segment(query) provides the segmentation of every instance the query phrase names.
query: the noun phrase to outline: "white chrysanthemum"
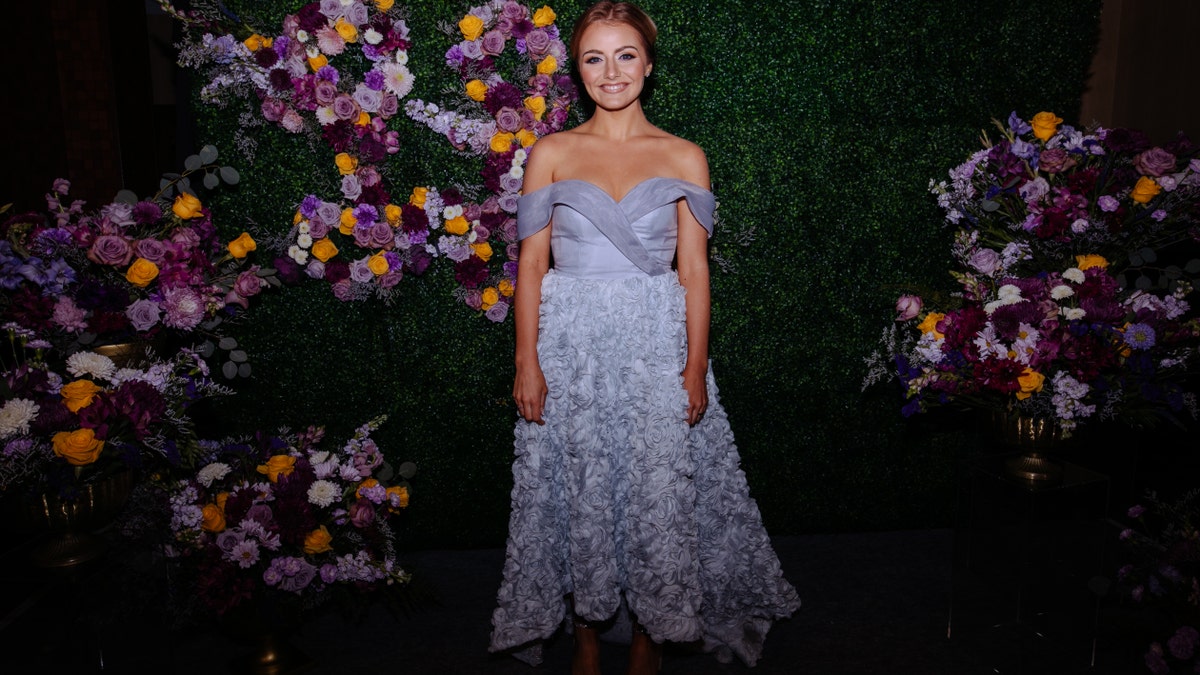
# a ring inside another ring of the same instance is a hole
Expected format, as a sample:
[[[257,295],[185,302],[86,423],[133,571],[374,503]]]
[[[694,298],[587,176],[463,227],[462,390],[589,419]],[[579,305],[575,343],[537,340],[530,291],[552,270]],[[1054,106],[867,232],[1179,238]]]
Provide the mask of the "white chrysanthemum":
[[[306,30],[300,29],[296,33],[296,40],[302,43],[309,41],[309,34]]]
[[[1085,282],[1085,276],[1083,271],[1078,268],[1073,267],[1066,270],[1063,274],[1063,278],[1074,283],[1081,284]]]
[[[367,44],[373,45],[377,45],[382,41],[383,37],[380,33],[373,28],[368,28],[363,34],[363,38]]]
[[[341,491],[335,483],[327,480],[316,480],[310,487],[307,493],[308,501],[313,504],[322,507],[327,507],[340,499],[341,495]]]
[[[115,370],[115,365],[109,357],[93,352],[78,352],[67,358],[67,371],[77,377],[88,376],[106,380],[110,378]]]
[[[1069,286],[1063,285],[1058,285],[1051,289],[1051,297],[1056,300],[1061,300],[1074,295],[1074,291]]]
[[[521,148],[514,152],[514,163],[519,163],[523,164],[527,158],[527,153],[525,149]]]
[[[231,470],[227,464],[219,462],[215,462],[207,465],[200,470],[197,475],[197,481],[207,488],[211,486],[213,482],[221,479],[228,475]]]
[[[454,205],[452,206],[448,206],[443,209],[442,215],[445,220],[451,220],[460,216],[465,212],[461,205]]]
[[[21,434],[28,433],[30,422],[36,417],[40,408],[36,403],[27,399],[18,398],[8,401],[0,410],[0,438],[6,438],[15,434]]]
[[[513,165],[508,174],[514,179],[522,179],[524,172],[523,167],[519,166],[514,163],[514,167]]]
[[[384,74],[384,83],[386,90],[394,94],[399,98],[403,98],[411,92],[414,83],[414,79],[411,73],[405,66],[398,63],[387,62],[380,65],[379,70]]]
[[[301,247],[306,249],[311,247],[313,242],[311,235],[306,233],[300,233],[297,237],[297,245]]]
[[[310,224],[308,220],[301,220],[297,225],[297,232],[301,234],[308,234],[311,232],[311,228]]]
[[[1061,312],[1067,320],[1082,320],[1087,313],[1081,308],[1062,308]]]
[[[407,65],[409,58],[407,52],[403,50],[397,50],[394,57],[395,62],[400,65]]]
[[[317,108],[316,113],[317,120],[321,125],[326,126],[335,123],[339,119],[331,106],[322,106]]]
[[[313,465],[319,464],[324,462],[329,458],[330,452],[323,450],[316,451],[309,452],[309,462]]]
[[[307,263],[309,254],[297,245],[293,245],[289,247],[288,252],[289,257],[299,264],[303,265]]]

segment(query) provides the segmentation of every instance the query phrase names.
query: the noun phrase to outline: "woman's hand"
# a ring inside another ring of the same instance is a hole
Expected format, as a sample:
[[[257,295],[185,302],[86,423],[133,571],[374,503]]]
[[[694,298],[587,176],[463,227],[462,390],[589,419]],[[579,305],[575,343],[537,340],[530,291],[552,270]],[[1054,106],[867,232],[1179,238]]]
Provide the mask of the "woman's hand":
[[[688,424],[693,426],[700,421],[707,409],[707,386],[706,379],[707,369],[686,367],[682,374],[684,381],[684,388],[688,396],[687,418]]]
[[[543,414],[546,398],[548,391],[544,375],[539,365],[535,364],[518,368],[514,382],[513,395],[519,415],[526,421],[544,425]]]

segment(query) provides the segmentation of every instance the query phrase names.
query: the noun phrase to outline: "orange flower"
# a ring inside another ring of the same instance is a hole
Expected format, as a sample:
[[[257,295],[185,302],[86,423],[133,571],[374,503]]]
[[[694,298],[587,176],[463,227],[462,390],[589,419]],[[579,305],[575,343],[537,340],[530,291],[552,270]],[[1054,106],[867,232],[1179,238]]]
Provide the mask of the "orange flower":
[[[156,264],[143,258],[137,258],[130,266],[126,273],[126,279],[132,284],[141,288],[145,287],[158,276],[159,270]]]
[[[228,244],[228,250],[233,257],[238,259],[245,258],[249,252],[256,250],[256,242],[247,232],[243,232],[234,240]]]
[[[269,480],[274,483],[278,481],[280,477],[289,475],[294,471],[295,467],[296,458],[289,455],[273,455],[268,460],[266,464],[257,466],[257,472],[267,475]]]
[[[363,498],[361,493],[363,489],[375,487],[379,485],[378,479],[372,478],[368,478],[360,483],[356,491],[356,497],[360,499]]]
[[[399,486],[388,487],[386,491],[390,501],[392,494],[398,497],[398,506],[401,508],[406,508],[409,504],[409,494],[407,488]]]
[[[172,209],[175,215],[184,220],[195,218],[201,215],[202,204],[198,198],[191,194],[181,193],[175,200]]]
[[[201,528],[205,531],[215,533],[219,533],[226,529],[226,522],[223,508],[217,504],[211,503],[205,505],[202,510],[202,515]]]
[[[305,536],[303,549],[306,554],[313,555],[325,552],[332,550],[331,542],[332,536],[323,524],[317,529],[310,532]]]
[[[62,457],[70,464],[74,466],[84,466],[94,463],[98,458],[104,446],[104,441],[96,439],[93,429],[84,428],[73,431],[65,431],[56,433],[52,439],[53,450],[56,455]]]
[[[66,406],[71,412],[76,413],[81,409],[91,404],[95,397],[103,389],[90,380],[77,380],[61,387],[60,392]]]
[[[312,248],[312,254],[322,263],[326,262],[338,253],[338,249],[334,243],[328,238],[322,238],[313,243]]]

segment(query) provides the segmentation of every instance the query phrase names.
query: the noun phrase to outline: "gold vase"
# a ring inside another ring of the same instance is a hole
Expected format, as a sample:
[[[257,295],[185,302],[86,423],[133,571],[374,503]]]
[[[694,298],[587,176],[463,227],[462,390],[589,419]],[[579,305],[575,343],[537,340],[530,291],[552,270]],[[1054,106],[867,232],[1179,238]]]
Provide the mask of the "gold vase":
[[[1012,414],[999,414],[994,419],[1004,445],[1020,454],[1007,460],[1005,464],[1006,474],[1011,478],[1043,486],[1053,485],[1061,481],[1063,476],[1063,467],[1048,456],[1062,441],[1062,430],[1053,420]]]
[[[288,638],[299,626],[303,616],[293,610],[289,611],[270,599],[254,597],[228,611],[222,618],[223,627],[233,638],[247,646],[247,651],[234,658],[229,664],[230,672],[239,675],[280,675],[303,672],[312,665],[311,659]]]
[[[110,358],[118,368],[132,367],[144,364],[147,360],[147,349],[152,345],[143,341],[131,341],[129,342],[113,343],[96,346],[90,350],[94,352]]]
[[[78,495],[71,500],[45,493],[31,497],[20,503],[21,519],[28,529],[45,533],[45,537],[35,545],[30,554],[33,563],[43,568],[70,568],[98,557],[104,550],[104,541],[93,532],[111,522],[123,507],[132,491],[134,483],[133,472],[125,470],[106,476],[80,486]]]

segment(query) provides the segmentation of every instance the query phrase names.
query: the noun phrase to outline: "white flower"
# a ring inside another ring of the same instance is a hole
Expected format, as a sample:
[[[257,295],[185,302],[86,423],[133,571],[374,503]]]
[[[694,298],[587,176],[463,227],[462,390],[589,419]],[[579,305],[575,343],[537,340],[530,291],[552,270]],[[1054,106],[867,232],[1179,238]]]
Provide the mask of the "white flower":
[[[1085,280],[1085,276],[1082,270],[1073,267],[1065,271],[1062,276],[1067,280],[1081,285]]]
[[[406,65],[408,61],[408,55],[406,51],[402,50],[398,50],[395,54],[395,62],[400,65]]]
[[[1086,314],[1085,310],[1078,308],[1062,308],[1061,312],[1067,320],[1081,320]]]
[[[322,55],[321,54],[320,50],[317,46],[313,45],[309,45],[306,49],[306,55],[308,59],[315,59]]]
[[[297,245],[305,249],[310,248],[313,242],[311,235],[306,233],[300,233],[297,237]]]
[[[399,98],[403,98],[411,92],[414,83],[414,79],[411,73],[405,66],[398,63],[384,62],[377,68],[384,74],[384,85],[387,91],[391,92]]]
[[[321,125],[326,126],[335,122],[339,119],[331,106],[322,106],[317,108],[316,113],[317,120]]]
[[[296,40],[302,43],[309,41],[309,36],[308,32],[302,29],[298,29],[296,33]]]
[[[289,247],[288,252],[289,257],[299,264],[306,264],[309,256],[308,252],[304,250],[297,245],[293,245]]]
[[[67,370],[76,377],[81,377],[86,375],[106,380],[111,377],[115,369],[115,365],[109,357],[93,352],[78,352],[67,358]]]
[[[38,414],[40,407],[29,399],[15,398],[7,402],[0,410],[0,438],[6,438],[12,435],[28,433],[29,429],[29,424]]]
[[[449,206],[443,209],[442,215],[445,220],[451,220],[462,215],[464,212],[462,205],[455,205],[453,206]]]
[[[524,163],[528,156],[526,150],[522,148],[515,151],[513,159],[514,163],[524,164]]]
[[[310,464],[314,465],[322,463],[328,459],[330,454],[329,451],[314,451],[309,454],[309,460]]]
[[[313,504],[322,507],[327,507],[340,499],[341,495],[341,491],[335,483],[327,480],[316,480],[310,487],[307,493],[308,501]]]
[[[518,180],[522,178],[524,172],[523,167],[514,163],[514,165],[509,172],[509,175],[513,178]]]
[[[363,37],[366,42],[371,45],[377,45],[382,41],[383,37],[380,33],[372,28],[368,28],[363,34]]]
[[[297,225],[297,229],[298,233],[302,234],[306,234],[310,233],[311,229],[309,221],[303,220]]]
[[[197,475],[197,481],[207,488],[211,486],[214,481],[221,479],[228,475],[231,469],[227,464],[219,462],[215,462],[207,465],[200,470]]]
[[[1086,218],[1080,218],[1071,223],[1071,231],[1078,234],[1085,232],[1089,228],[1090,224]]]
[[[1074,295],[1073,289],[1066,285],[1058,285],[1051,289],[1051,297],[1055,300],[1061,300]]]
[[[1012,284],[1004,284],[998,290],[998,298],[1005,304],[1015,304],[1022,300],[1020,288]]]

